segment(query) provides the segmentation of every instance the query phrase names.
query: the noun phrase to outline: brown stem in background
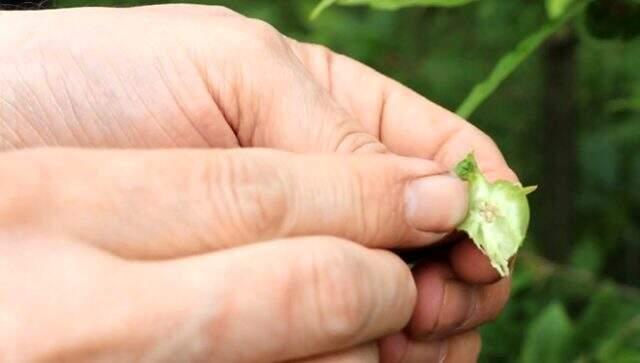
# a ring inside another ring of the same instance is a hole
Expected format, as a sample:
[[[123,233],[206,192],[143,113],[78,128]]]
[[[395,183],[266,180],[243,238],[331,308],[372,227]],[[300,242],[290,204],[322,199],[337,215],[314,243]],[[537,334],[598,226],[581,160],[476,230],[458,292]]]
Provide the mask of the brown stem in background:
[[[544,86],[543,91],[543,111],[544,117],[542,154],[543,170],[540,196],[542,200],[540,217],[543,217],[541,246],[545,256],[561,261],[566,258],[576,237],[574,227],[575,211],[574,207],[576,186],[576,139],[578,126],[576,116],[576,52],[577,40],[572,29],[557,34],[544,46],[543,67]]]

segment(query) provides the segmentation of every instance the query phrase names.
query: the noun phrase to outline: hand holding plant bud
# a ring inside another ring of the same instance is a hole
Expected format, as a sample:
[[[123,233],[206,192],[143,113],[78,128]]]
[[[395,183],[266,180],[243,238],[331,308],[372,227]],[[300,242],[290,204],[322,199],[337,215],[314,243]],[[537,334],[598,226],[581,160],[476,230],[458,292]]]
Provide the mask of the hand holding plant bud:
[[[0,150],[62,145],[72,149],[7,152],[0,157],[0,174],[6,199],[0,207],[1,242],[0,284],[10,299],[1,308],[20,319],[1,325],[0,361],[111,359],[114,354],[128,354],[136,360],[279,361],[436,362],[471,362],[480,354],[480,337],[475,329],[498,316],[509,297],[509,279],[502,279],[471,241],[461,241],[442,254],[431,254],[412,269],[387,250],[429,247],[460,225],[468,209],[466,185],[457,177],[445,175],[471,148],[491,179],[518,180],[491,139],[474,126],[401,84],[352,59],[323,47],[290,39],[265,22],[248,18],[223,7],[171,5],[116,9],[99,8],[1,14],[0,49],[12,50],[2,54],[0,97],[8,103],[0,109]],[[36,48],[48,62],[32,57]],[[23,321],[42,321],[33,328]],[[44,28],[57,29],[53,32],[32,32]],[[93,151],[86,148],[127,149]],[[44,338],[56,332],[55,342]]]

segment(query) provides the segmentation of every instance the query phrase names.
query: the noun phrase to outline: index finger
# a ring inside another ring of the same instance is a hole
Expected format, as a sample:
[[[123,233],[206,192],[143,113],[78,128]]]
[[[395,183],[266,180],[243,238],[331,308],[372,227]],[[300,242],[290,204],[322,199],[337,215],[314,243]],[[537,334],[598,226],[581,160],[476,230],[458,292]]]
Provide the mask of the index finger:
[[[322,46],[301,43],[291,40],[292,47],[312,75],[352,117],[362,123],[365,129],[379,139],[391,152],[407,156],[431,159],[451,169],[470,152],[474,152],[480,167],[489,180],[505,180],[517,182],[517,176],[508,166],[497,146],[490,137],[474,126],[457,115],[432,102],[405,86],[348,57],[337,54]],[[488,283],[496,280],[499,276],[491,267],[487,258],[474,246],[468,243],[461,243],[450,256],[452,268],[463,280],[474,283]]]
[[[324,87],[339,104],[364,126],[367,131],[378,138],[391,151],[401,155],[426,158],[437,161],[450,169],[469,152],[474,151],[481,169],[494,177],[513,181],[517,180],[497,147],[490,137],[468,122],[396,81],[377,72],[371,68],[348,57],[337,54],[322,46],[298,42],[290,40],[291,46],[316,81]]]

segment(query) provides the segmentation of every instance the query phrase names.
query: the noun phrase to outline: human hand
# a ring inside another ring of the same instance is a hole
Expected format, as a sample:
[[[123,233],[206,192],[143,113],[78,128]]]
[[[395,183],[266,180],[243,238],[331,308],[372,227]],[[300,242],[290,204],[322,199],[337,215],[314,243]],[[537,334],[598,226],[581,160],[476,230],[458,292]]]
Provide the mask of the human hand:
[[[304,237],[273,241],[176,260],[141,262],[125,260],[84,244],[48,235],[39,236],[3,233],[0,237],[0,292],[3,298],[0,307],[0,359],[4,362],[188,362],[273,362],[306,357],[360,344],[401,329],[410,317],[415,301],[415,287],[408,268],[397,257],[387,251],[367,249],[351,242],[331,237]]]
[[[368,249],[336,237],[300,237],[296,235],[341,233],[362,241],[377,240],[376,245],[397,244],[400,239],[414,240],[431,237],[421,228],[450,229],[464,213],[464,206],[421,211],[445,200],[439,198],[445,185],[464,190],[463,183],[441,173],[441,168],[431,161],[390,155],[296,154],[265,149],[142,151],[98,151],[74,149],[39,149],[4,153],[0,157],[0,185],[6,196],[0,206],[0,296],[4,297],[0,306],[0,358],[4,361],[51,361],[107,358],[128,361],[168,361],[174,359],[221,361],[276,361],[306,357],[356,347],[341,354],[350,360],[376,346],[370,342],[401,329],[408,322],[416,301],[415,283],[407,265],[390,252]],[[413,199],[420,202],[407,215],[404,204]],[[180,254],[193,255],[179,259],[168,258]],[[424,362],[426,352],[415,357]],[[290,237],[272,241],[273,236]]]
[[[9,66],[0,71],[8,106],[0,109],[3,128],[0,132],[6,148],[39,145],[59,145],[141,147],[193,146],[200,147],[262,146],[302,152],[325,151],[352,152],[385,151],[435,160],[449,168],[473,148],[481,166],[492,178],[514,178],[492,141],[472,126],[400,85],[347,58],[336,55],[321,47],[298,43],[283,37],[270,27],[220,8],[173,6],[121,10],[90,9],[49,12],[29,20],[27,14],[5,15],[3,24],[17,23],[33,35],[28,42],[16,35],[24,32],[5,32],[0,42],[19,51],[1,56],[4,64],[15,65],[23,80],[16,80]],[[508,296],[508,282],[504,280],[484,288],[471,284],[492,282],[497,278],[482,255],[468,241],[455,246],[447,264],[455,279],[447,279],[435,263],[416,271],[420,298],[409,331],[413,338],[445,336],[464,331],[495,316]],[[36,32],[39,26],[56,26],[56,33]],[[425,240],[415,240],[413,246],[424,245]],[[447,320],[458,322],[450,326],[441,326]],[[374,244],[378,247],[401,247]]]

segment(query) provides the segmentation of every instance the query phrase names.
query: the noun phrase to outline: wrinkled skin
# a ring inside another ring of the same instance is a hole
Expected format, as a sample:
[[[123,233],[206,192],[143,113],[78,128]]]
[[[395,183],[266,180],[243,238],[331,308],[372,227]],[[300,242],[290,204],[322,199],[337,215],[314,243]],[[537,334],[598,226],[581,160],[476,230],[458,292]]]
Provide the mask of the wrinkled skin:
[[[0,49],[12,49],[0,53],[0,146],[5,150],[62,145],[76,149],[9,152],[0,157],[3,190],[9,195],[0,207],[2,232],[0,282],[0,318],[0,358],[50,359],[169,360],[177,355],[195,360],[242,361],[473,362],[481,348],[475,328],[495,317],[508,299],[509,280],[499,278],[484,256],[467,239],[410,271],[397,257],[380,249],[423,246],[435,243],[464,217],[467,200],[462,183],[443,174],[472,149],[488,179],[517,180],[493,142],[478,129],[401,85],[352,60],[322,47],[288,39],[266,24],[217,7],[171,5],[125,9],[90,9],[37,12],[0,12]],[[84,151],[95,148],[210,148],[214,150],[164,151]],[[261,147],[257,150],[223,149]]]

